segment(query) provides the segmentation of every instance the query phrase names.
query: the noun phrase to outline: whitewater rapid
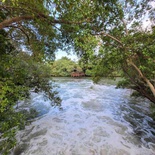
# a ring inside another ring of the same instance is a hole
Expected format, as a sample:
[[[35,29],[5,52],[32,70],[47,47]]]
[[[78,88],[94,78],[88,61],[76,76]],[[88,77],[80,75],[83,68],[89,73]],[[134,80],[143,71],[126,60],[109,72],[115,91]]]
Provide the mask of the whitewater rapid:
[[[56,78],[55,81],[58,86],[57,90],[62,100],[62,104],[61,108],[57,107],[52,107],[49,100],[44,100],[43,95],[41,94],[32,94],[29,104],[43,114],[23,130],[19,132],[17,136],[18,142],[18,147],[22,147],[22,151],[21,155],[155,155],[155,123],[149,115],[149,102],[145,100],[141,99],[136,100],[132,98],[130,98],[131,90],[127,89],[115,89],[115,85],[106,82],[101,85],[94,84],[90,79]],[[16,150],[13,155],[17,155]]]

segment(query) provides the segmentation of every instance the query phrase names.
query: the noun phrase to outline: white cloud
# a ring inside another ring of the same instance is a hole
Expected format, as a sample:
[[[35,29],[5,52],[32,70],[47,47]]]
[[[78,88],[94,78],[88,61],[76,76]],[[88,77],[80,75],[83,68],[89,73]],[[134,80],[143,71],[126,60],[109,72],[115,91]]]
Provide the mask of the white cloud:
[[[67,52],[60,50],[57,52],[56,53],[56,60],[61,59],[63,57],[67,57],[74,61],[77,61],[78,59],[78,57],[72,52],[71,52],[68,54]]]

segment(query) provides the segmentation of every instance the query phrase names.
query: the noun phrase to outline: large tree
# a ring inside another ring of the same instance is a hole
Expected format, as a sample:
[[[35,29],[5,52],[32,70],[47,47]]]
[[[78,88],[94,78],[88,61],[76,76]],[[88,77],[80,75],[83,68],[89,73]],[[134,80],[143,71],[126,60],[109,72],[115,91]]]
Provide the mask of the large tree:
[[[155,31],[154,27],[155,21],[155,3],[150,1],[140,1],[126,1],[121,3],[122,13],[123,16],[117,19],[118,24],[109,26],[108,30],[100,30],[97,35],[101,40],[100,48],[98,52],[98,63],[95,70],[95,77],[105,75],[110,75],[113,73],[112,71],[119,67],[123,72],[122,76],[126,78],[124,81],[119,83],[119,86],[127,86],[137,91],[134,94],[143,96],[147,98],[155,104],[155,83],[154,78],[155,72],[155,67],[154,63],[155,57]],[[148,27],[146,27],[146,22],[149,22]]]
[[[73,70],[75,69],[79,71],[83,71],[82,70],[78,64],[70,59],[66,57],[61,57],[63,58],[59,59],[54,62],[53,63],[51,66],[51,75],[53,76],[60,77],[63,76],[61,77],[66,77],[70,76],[69,77],[71,76],[71,72],[75,71]]]

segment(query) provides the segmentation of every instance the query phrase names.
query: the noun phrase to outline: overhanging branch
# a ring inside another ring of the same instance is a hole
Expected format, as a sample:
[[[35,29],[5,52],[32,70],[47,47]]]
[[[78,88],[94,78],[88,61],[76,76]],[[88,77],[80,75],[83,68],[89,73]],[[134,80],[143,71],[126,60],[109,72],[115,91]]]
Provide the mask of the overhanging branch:
[[[7,27],[11,27],[17,29],[18,29],[26,36],[28,44],[30,44],[30,39],[28,35],[22,26],[23,25],[17,26],[12,25]]]
[[[9,19],[5,19],[4,21],[0,23],[0,29],[2,29],[14,23],[25,20],[31,20],[35,18],[31,16],[20,16],[18,17],[14,17]]]
[[[6,19],[0,23],[0,29],[2,29],[14,23],[15,23],[26,20],[34,20],[36,18],[40,18],[42,21],[42,19],[46,19],[49,24],[66,24],[71,25],[69,24],[76,25],[81,24],[87,22],[91,22],[89,21],[91,20],[87,19],[83,21],[70,21],[62,20],[50,19],[50,17],[43,14],[38,14],[38,15],[34,17],[35,16],[21,16],[13,17],[9,19]]]
[[[123,46],[123,43],[119,39],[115,38],[115,37],[107,33],[106,33],[103,31],[97,34],[97,35],[104,35],[107,36],[112,39],[119,43],[120,45]],[[96,35],[96,34],[95,35]]]

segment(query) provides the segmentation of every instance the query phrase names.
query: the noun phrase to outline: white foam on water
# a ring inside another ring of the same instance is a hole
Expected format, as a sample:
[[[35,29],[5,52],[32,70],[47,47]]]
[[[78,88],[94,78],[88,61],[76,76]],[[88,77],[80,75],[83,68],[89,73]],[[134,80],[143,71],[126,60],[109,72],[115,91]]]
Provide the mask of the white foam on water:
[[[35,121],[24,130],[19,132],[18,136],[19,143],[23,143],[28,144],[28,148],[21,155],[155,155],[155,141],[146,142],[150,145],[146,146],[145,143],[145,137],[150,137],[155,138],[155,136],[151,133],[155,133],[155,130],[151,128],[148,124],[143,121],[143,114],[139,114],[136,110],[132,109],[128,103],[130,99],[130,90],[124,89],[115,89],[115,86],[111,85],[95,85],[91,80],[87,79],[63,79],[63,78],[56,81],[60,87],[57,89],[62,99],[62,111],[57,108],[51,108],[48,101],[45,103],[41,96],[36,96],[32,99],[34,107],[41,106],[49,107],[50,109],[48,113],[39,119]],[[137,127],[141,126],[142,131],[146,130],[146,134],[142,133],[141,138],[135,134],[137,120],[127,120],[131,117],[128,115],[134,115],[134,114],[142,117],[141,124]],[[152,122],[151,117],[146,117],[146,122]],[[146,127],[143,127],[143,123],[145,123]]]

